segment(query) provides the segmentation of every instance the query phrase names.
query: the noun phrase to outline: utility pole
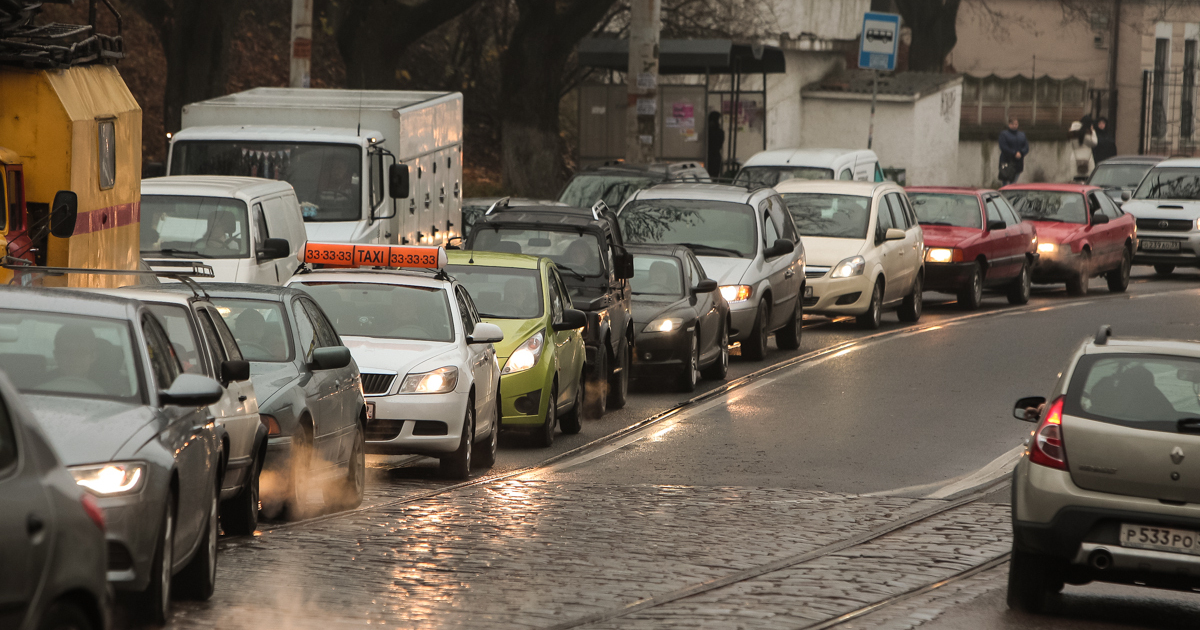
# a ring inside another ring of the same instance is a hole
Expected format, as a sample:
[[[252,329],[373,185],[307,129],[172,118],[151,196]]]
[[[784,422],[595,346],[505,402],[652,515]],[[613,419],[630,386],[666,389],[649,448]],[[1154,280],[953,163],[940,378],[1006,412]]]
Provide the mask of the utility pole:
[[[297,88],[308,88],[311,84],[312,28],[313,0],[293,0],[292,11],[290,87]]]
[[[661,0],[631,0],[631,11],[629,50],[627,132],[626,161],[630,163],[650,163],[655,161],[655,151],[657,136],[657,92],[661,22]]]

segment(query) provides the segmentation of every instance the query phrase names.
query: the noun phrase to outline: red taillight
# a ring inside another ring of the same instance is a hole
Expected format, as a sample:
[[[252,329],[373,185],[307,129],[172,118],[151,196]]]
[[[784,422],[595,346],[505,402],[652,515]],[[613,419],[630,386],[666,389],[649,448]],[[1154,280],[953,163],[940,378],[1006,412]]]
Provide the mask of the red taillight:
[[[273,416],[265,414],[260,414],[260,422],[267,428],[269,436],[280,435],[281,431],[279,426],[276,420]]]
[[[1063,399],[1060,395],[1050,406],[1045,417],[1039,425],[1034,434],[1030,451],[1030,456],[1033,463],[1061,470],[1068,470],[1061,423],[1062,417]]]
[[[81,502],[86,513],[99,529],[103,531],[105,528],[105,520],[103,511],[92,496],[88,494],[83,494],[81,498]]]

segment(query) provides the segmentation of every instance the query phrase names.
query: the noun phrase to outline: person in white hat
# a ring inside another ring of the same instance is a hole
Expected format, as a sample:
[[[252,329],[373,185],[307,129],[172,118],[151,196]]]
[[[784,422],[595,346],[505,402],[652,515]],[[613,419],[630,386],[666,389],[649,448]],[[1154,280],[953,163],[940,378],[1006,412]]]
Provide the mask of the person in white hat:
[[[1092,150],[1098,143],[1097,135],[1089,120],[1087,125],[1080,121],[1074,121],[1069,128],[1071,151],[1069,152],[1070,166],[1074,181],[1079,182],[1085,181],[1093,170],[1095,165]]]

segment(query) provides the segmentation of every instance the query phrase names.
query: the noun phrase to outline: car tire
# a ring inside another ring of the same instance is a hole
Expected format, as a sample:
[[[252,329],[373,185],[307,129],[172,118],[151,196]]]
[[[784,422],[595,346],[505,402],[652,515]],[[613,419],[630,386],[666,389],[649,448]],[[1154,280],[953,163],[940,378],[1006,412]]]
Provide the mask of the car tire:
[[[1013,305],[1023,305],[1029,302],[1031,295],[1031,273],[1028,262],[1026,262],[1015,280],[1010,286],[1007,292],[1007,298],[1009,303]]]
[[[748,339],[741,344],[741,355],[748,359],[759,361],[765,358],[768,344],[769,306],[765,300],[760,300],[757,310],[757,317]]]
[[[501,408],[498,394],[495,414],[496,414],[491,431],[487,440],[476,452],[474,464],[477,468],[487,470],[491,468],[495,465],[498,448],[498,440],[500,429]]]
[[[300,424],[292,437],[291,455],[287,466],[288,482],[280,516],[281,520],[290,521],[299,520],[307,515],[309,509],[308,502],[310,476],[313,453],[313,438],[307,426]]]
[[[345,477],[327,486],[326,494],[327,498],[326,503],[337,510],[348,510],[356,508],[362,503],[365,492],[366,473],[365,458],[365,438],[362,425],[355,421],[356,429]]]
[[[579,383],[576,388],[576,398],[572,409],[559,417],[559,422],[560,428],[564,434],[572,435],[577,434],[582,430],[582,418],[584,406],[583,382],[581,374]]]
[[[1154,267],[1155,272],[1158,276],[1165,277],[1171,276],[1176,269],[1176,265],[1164,264],[1155,264]]]
[[[982,271],[978,263],[973,263],[969,275],[967,282],[957,293],[958,306],[963,310],[972,311],[976,310],[980,307],[983,295],[983,286]]]
[[[252,464],[250,477],[237,495],[222,504],[220,514],[221,528],[226,535],[252,535],[257,528],[259,514],[260,492],[260,483],[262,464],[261,453]]]
[[[199,547],[191,560],[179,573],[175,578],[174,591],[180,598],[195,601],[205,601],[211,598],[215,589],[216,570],[218,553],[217,544],[219,523],[218,518],[218,510],[220,486],[218,481],[209,508],[208,521],[205,525]]]
[[[469,478],[471,466],[474,437],[474,400],[469,398],[467,402],[467,408],[464,415],[463,427],[458,448],[449,455],[439,459],[439,471],[444,478],[456,480],[465,480]]]
[[[1087,295],[1089,288],[1089,283],[1091,275],[1090,254],[1086,251],[1080,256],[1079,270],[1076,276],[1067,280],[1066,285],[1068,295],[1077,297]]]
[[[38,630],[94,630],[94,626],[84,610],[77,605],[69,601],[57,601],[49,606],[37,626]]]
[[[544,422],[539,427],[533,437],[535,446],[546,448],[551,447],[553,443],[558,422],[557,404],[558,394],[558,387],[556,382],[550,390]]]
[[[677,385],[679,391],[686,393],[694,392],[697,384],[700,379],[699,356],[700,345],[699,342],[699,324],[697,324],[697,332],[691,336],[689,356],[685,364],[681,366],[678,376]]]
[[[1024,552],[1014,547],[1011,556],[1007,590],[1007,603],[1010,608],[1031,613],[1042,613],[1049,609],[1055,595],[1063,589],[1063,563],[1057,559]]]
[[[913,323],[919,321],[923,310],[923,278],[919,273],[914,280],[912,289],[909,295],[905,297],[898,311],[899,321]]]
[[[608,396],[607,392],[608,386],[607,353],[602,346],[596,350],[596,359],[590,374],[584,382],[584,416],[589,419],[600,419],[606,413]]]
[[[775,334],[776,342],[777,346],[783,350],[796,350],[800,348],[802,339],[803,317],[803,305],[801,297],[797,297],[796,303],[792,315],[787,324]]]
[[[717,358],[713,363],[702,370],[702,377],[708,380],[723,380],[727,377],[730,353],[729,348],[729,329],[728,322],[723,322],[719,339],[719,353]]]
[[[632,342],[626,342],[616,355],[616,366],[613,370],[609,380],[607,408],[614,410],[621,409],[627,404],[631,366],[631,354]]]
[[[1126,291],[1129,285],[1130,279],[1130,273],[1132,265],[1132,254],[1128,248],[1122,248],[1122,259],[1119,266],[1115,269],[1107,273],[1105,277],[1109,291],[1118,293]]]
[[[146,589],[140,594],[138,616],[150,624],[160,626],[166,623],[170,613],[171,590],[173,578],[172,572],[175,525],[174,505],[175,501],[174,492],[168,492],[164,502],[165,508],[158,539],[149,572],[151,579]]]
[[[857,324],[860,329],[871,330],[875,330],[879,328],[881,324],[882,314],[882,286],[881,282],[877,281],[874,286],[867,312],[856,317]]]

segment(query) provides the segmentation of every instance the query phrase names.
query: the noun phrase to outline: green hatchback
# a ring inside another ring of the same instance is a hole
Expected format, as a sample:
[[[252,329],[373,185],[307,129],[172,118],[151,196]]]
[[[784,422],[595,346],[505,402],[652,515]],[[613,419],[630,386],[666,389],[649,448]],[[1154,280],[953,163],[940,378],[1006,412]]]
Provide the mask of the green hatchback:
[[[446,271],[466,287],[482,320],[500,326],[504,333],[504,340],[494,345],[501,370],[500,387],[501,429],[532,432],[539,446],[551,446],[556,426],[566,434],[580,432],[584,397],[583,378],[585,347],[580,329],[586,326],[586,314],[571,308],[571,300],[554,262],[544,257],[480,251],[449,251]]]

